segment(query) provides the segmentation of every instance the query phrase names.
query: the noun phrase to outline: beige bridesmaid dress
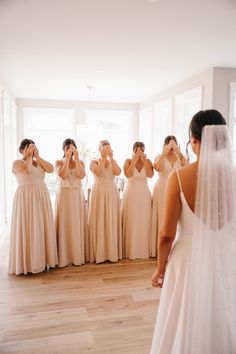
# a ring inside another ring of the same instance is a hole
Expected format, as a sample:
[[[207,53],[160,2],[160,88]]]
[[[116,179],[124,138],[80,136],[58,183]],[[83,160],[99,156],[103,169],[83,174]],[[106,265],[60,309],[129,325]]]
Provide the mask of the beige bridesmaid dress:
[[[69,174],[66,179],[59,178],[59,186],[56,199],[55,214],[55,221],[58,251],[58,266],[63,267],[70,264],[77,265],[81,265],[85,263],[85,244],[87,240],[87,227],[86,206],[81,180],[76,175],[76,169],[69,169]]]
[[[44,271],[46,266],[55,267],[58,262],[56,238],[51,203],[49,193],[46,184],[44,183],[45,171],[39,166],[32,165],[27,174],[17,173],[16,175],[18,186],[14,197],[13,206],[11,227],[10,236],[10,247],[9,274],[34,273],[38,273]]]
[[[104,169],[101,176],[96,176],[94,173],[94,183],[90,195],[88,216],[89,238],[89,247],[90,263],[94,262],[99,263],[108,260],[112,262],[116,262],[122,258],[122,242],[121,225],[120,200],[118,190],[116,185],[114,182],[114,176],[111,165],[110,165]]]
[[[155,184],[153,189],[152,202],[152,223],[151,246],[151,256],[156,258],[157,254],[157,242],[160,229],[162,225],[163,220],[164,206],[165,191],[168,177],[172,171],[182,167],[179,157],[172,166],[171,162],[166,158],[164,158],[164,165],[162,170],[158,172],[158,178]]]
[[[151,230],[151,193],[148,186],[145,169],[144,166],[140,172],[135,167],[134,170],[133,176],[129,178],[126,184],[125,189],[123,194],[122,211],[123,246],[123,252],[124,258],[135,259],[145,259],[149,258],[149,253]]]

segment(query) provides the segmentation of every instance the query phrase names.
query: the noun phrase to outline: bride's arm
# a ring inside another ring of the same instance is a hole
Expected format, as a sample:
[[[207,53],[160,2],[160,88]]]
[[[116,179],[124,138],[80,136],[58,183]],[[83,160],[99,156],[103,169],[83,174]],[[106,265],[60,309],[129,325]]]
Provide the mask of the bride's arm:
[[[158,240],[158,259],[157,268],[156,272],[152,275],[152,286],[160,286],[161,284],[158,285],[158,279],[163,278],[165,273],[165,270],[167,262],[175,236],[177,227],[177,223],[180,215],[181,208],[180,193],[180,189],[176,173],[175,171],[169,176],[166,189],[165,201],[164,218],[159,235]]]

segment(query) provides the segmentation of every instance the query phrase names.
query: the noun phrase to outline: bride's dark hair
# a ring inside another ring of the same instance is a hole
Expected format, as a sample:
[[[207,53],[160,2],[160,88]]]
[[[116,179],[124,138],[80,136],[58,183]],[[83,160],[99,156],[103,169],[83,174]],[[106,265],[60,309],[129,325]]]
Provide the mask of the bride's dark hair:
[[[201,141],[202,131],[205,125],[226,125],[226,122],[224,118],[221,113],[216,110],[212,109],[209,109],[204,111],[202,110],[195,114],[192,119],[189,126],[189,138],[192,137],[200,141]]]
[[[220,112],[216,110],[212,109],[207,109],[209,110],[202,110],[198,112],[193,116],[189,126],[189,140],[186,147],[186,153],[189,159],[188,145],[189,147],[190,142],[190,138],[192,137],[200,141],[201,141],[202,134],[203,130],[206,125],[226,125],[226,122],[224,118]]]

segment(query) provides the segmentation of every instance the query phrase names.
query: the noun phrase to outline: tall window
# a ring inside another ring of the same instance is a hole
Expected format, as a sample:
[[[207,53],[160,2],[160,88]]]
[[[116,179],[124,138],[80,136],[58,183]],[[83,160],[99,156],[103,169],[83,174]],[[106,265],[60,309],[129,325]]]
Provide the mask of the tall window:
[[[54,164],[56,160],[61,159],[63,155],[62,146],[63,141],[67,138],[75,138],[75,113],[73,109],[36,108],[24,108],[23,112],[24,116],[24,137],[34,140],[40,152],[40,156],[53,164]],[[46,182],[49,188],[51,195],[55,195],[57,187],[56,184],[56,176],[55,173],[46,175]]]
[[[145,146],[145,151],[148,157],[150,158],[154,157],[152,155],[152,127],[153,123],[152,118],[152,107],[148,107],[139,111],[139,141],[140,141],[144,142]]]
[[[186,92],[175,97],[176,111],[174,128],[175,127],[174,131],[182,151],[185,151],[186,145],[189,140],[188,131],[189,124],[193,115],[199,111],[202,107],[202,87],[198,87],[194,89]],[[195,157],[190,156],[190,159],[193,159]]]
[[[77,124],[77,138],[79,143],[79,147],[87,165],[87,169],[90,160],[98,156],[98,141],[105,139],[109,141],[114,152],[114,157],[122,168],[125,159],[130,156],[133,136],[133,111],[88,110],[86,112],[86,124]]]
[[[172,134],[172,100],[170,99],[156,104],[154,107],[154,112],[153,133],[153,155],[154,157],[162,153],[163,145],[164,140],[166,136]]]
[[[13,196],[15,187],[15,181],[12,172],[12,164],[16,157],[16,108],[15,104],[3,89],[1,93],[0,114],[0,159],[1,163],[0,182],[0,234],[3,229],[5,224],[9,221],[11,213]]]

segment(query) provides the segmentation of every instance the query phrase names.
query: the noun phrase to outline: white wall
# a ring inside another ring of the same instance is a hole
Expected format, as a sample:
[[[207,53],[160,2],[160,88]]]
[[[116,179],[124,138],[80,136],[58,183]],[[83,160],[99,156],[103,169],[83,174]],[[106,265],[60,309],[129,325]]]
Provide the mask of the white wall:
[[[229,122],[230,110],[230,83],[232,82],[236,82],[236,69],[234,68],[222,68],[218,67],[220,68],[213,68],[213,89],[212,108],[214,108],[220,111],[228,122]]]
[[[148,106],[174,97],[185,92],[200,86],[202,86],[203,92],[203,97],[202,101],[203,109],[208,109],[212,107],[212,95],[213,75],[213,68],[210,69],[191,78],[169,89],[164,91],[158,95],[154,97],[144,101],[140,103],[140,110]]]

